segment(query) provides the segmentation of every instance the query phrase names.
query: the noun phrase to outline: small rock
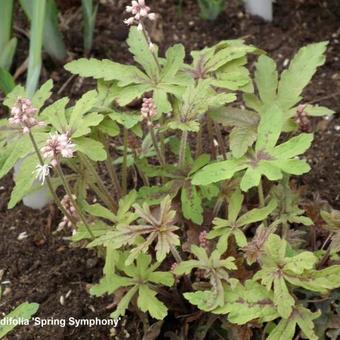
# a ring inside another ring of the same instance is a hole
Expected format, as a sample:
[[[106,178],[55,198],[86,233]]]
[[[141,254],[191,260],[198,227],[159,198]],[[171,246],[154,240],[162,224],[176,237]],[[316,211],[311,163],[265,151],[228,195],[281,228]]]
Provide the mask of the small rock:
[[[66,305],[65,304],[65,297],[62,295],[61,294],[59,301],[62,306]]]
[[[3,292],[2,295],[5,296],[11,293],[12,290],[10,289],[12,288],[6,287]]]
[[[91,259],[87,259],[86,263],[86,267],[89,269],[94,268],[98,262],[99,261],[95,258],[89,258]]]
[[[19,234],[17,238],[18,240],[22,240],[27,238],[29,235],[28,236],[27,232],[23,232]]]

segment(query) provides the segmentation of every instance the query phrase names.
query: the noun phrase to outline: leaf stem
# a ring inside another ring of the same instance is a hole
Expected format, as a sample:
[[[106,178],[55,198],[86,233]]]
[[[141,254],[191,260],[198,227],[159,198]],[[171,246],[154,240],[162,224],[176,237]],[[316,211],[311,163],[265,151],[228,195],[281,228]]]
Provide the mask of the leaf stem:
[[[217,155],[216,148],[214,142],[214,138],[213,127],[211,119],[208,116],[207,119],[207,126],[208,130],[209,140],[210,147],[212,160],[216,160],[217,159]]]
[[[150,48],[152,46],[152,42],[150,37],[143,23],[141,23],[142,25],[142,31],[146,41],[151,51],[156,64],[158,69],[159,73],[161,72],[161,67],[159,62],[158,57],[155,52],[153,48]]]
[[[123,196],[126,195],[127,191],[127,162],[128,142],[128,131],[124,126],[123,131],[123,147],[124,147],[123,151],[123,155],[122,174],[122,178],[121,191]]]
[[[180,255],[175,246],[171,244],[170,246],[170,250],[173,256],[178,264],[182,262],[183,261]]]
[[[105,200],[110,208],[115,212],[117,211],[117,205],[113,199],[111,195],[105,186],[105,185],[92,164],[86,156],[80,153],[79,154],[81,160],[94,177],[99,188],[102,194],[102,197],[105,197]]]
[[[220,127],[219,123],[214,122],[216,123],[214,123],[217,139],[219,144],[219,148],[223,158],[223,160],[225,160],[227,159],[226,154],[226,150],[223,138]]]
[[[161,152],[160,148],[159,148],[157,139],[155,134],[154,127],[151,121],[148,121],[148,126],[152,141],[157,155],[159,161],[162,167],[166,166],[165,165],[165,161]]]
[[[263,208],[265,206],[265,202],[264,195],[262,179],[261,178],[258,186],[258,192],[259,204],[260,208]]]
[[[179,155],[179,168],[183,168],[185,164],[185,157],[187,142],[188,137],[188,133],[187,131],[183,131],[182,134],[180,146]]]
[[[73,196],[73,194],[69,185],[65,177],[62,169],[59,163],[55,168],[58,174],[61,179],[64,186],[66,192],[72,204],[76,210],[82,222],[86,228],[91,238],[95,239],[95,237],[88,224]]]
[[[138,173],[139,173],[140,176],[143,182],[144,186],[150,187],[150,183],[148,177],[146,175],[140,168],[137,164],[137,155],[135,151],[134,152],[133,154],[134,158],[134,163]]]
[[[196,137],[196,152],[195,157],[198,158],[202,153],[202,141],[203,127],[201,123],[200,126],[200,127]]]
[[[116,170],[114,166],[112,157],[110,153],[110,150],[108,142],[106,138],[103,138],[103,143],[107,154],[107,158],[105,161],[106,167],[107,169],[116,193],[117,199],[119,200],[121,196],[121,190],[119,181]]]

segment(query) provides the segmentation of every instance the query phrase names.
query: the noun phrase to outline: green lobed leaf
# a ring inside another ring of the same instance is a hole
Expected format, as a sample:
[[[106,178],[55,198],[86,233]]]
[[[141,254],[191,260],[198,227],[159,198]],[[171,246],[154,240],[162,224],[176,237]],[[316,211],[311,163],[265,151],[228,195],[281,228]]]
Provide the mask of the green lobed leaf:
[[[51,94],[52,94],[53,82],[52,80],[48,80],[36,91],[32,98],[32,104],[36,109],[40,110],[48,98],[50,98]]]
[[[238,283],[234,288],[226,285],[224,287],[224,305],[212,311],[215,314],[228,314],[228,319],[231,323],[241,325],[248,323],[252,320],[259,319],[260,322],[268,322],[277,318],[278,314],[273,302],[273,292],[268,290],[255,281],[251,280],[247,280],[244,284]]]
[[[129,50],[134,56],[135,61],[141,65],[145,70],[149,77],[153,79],[157,79],[159,75],[158,65],[152,52],[149,46],[149,44],[142,32],[138,30],[134,25],[130,29],[129,35],[127,41],[128,47],[129,45]]]
[[[106,294],[112,294],[118,289],[122,287],[128,287],[134,285],[133,279],[132,278],[122,277],[115,274],[114,274],[110,276],[104,276],[100,281],[98,284],[92,286],[90,290],[90,294],[98,297],[103,295]]]
[[[258,127],[258,137],[256,143],[256,151],[265,150],[271,150],[276,144],[280,136],[282,130],[283,120],[283,113],[281,109],[275,104],[273,104],[267,109],[262,113],[260,123]]]
[[[137,292],[138,290],[138,285],[132,287],[123,297],[120,301],[116,309],[110,316],[114,319],[118,319],[120,315],[121,316],[125,316],[125,312],[129,305],[131,300]]]
[[[152,317],[158,320],[162,320],[166,317],[167,313],[167,307],[159,300],[155,297],[157,293],[146,285],[140,285],[139,287],[137,303],[138,307],[144,312],[149,312]]]
[[[176,44],[168,49],[166,52],[166,61],[164,65],[162,70],[161,77],[162,81],[172,80],[172,77],[176,76],[177,72],[180,70],[183,65],[185,54],[184,46],[181,44]]]
[[[107,155],[105,150],[103,144],[91,138],[85,137],[79,137],[81,138],[76,138],[72,140],[76,145],[76,150],[81,152],[86,155],[92,160],[95,161],[104,161],[107,157]]]
[[[123,82],[123,86],[136,83],[142,83],[148,80],[148,77],[136,67],[131,65],[125,65],[121,64],[105,59],[99,60],[92,58],[88,59],[84,58],[80,58],[65,65],[64,68],[71,73],[79,75],[83,77],[91,77],[97,79],[102,79],[108,81],[117,80]]]
[[[250,148],[256,140],[257,136],[257,130],[252,127],[235,127],[231,132],[229,136],[230,150],[231,148],[232,154],[235,158],[239,158],[245,155],[248,150],[249,146]]]
[[[273,198],[266,207],[253,209],[247,212],[243,215],[237,220],[237,224],[240,226],[244,226],[244,225],[262,221],[265,219],[276,209],[277,205],[277,201]]]
[[[218,182],[220,181],[229,179],[233,177],[235,173],[247,167],[244,157],[240,159],[233,159],[220,162],[213,163],[206,166],[195,174],[192,179],[192,184],[197,185],[205,185]]]
[[[329,42],[320,42],[311,44],[300,49],[291,62],[290,63],[289,68],[282,72],[278,88],[278,100],[283,110],[288,110],[298,102],[300,101],[302,91],[310,81],[319,66],[323,65],[325,61],[325,53],[328,43]]]
[[[200,196],[195,186],[189,186],[187,185],[182,188],[181,193],[181,205],[183,214],[185,218],[190,220],[197,224],[197,225],[201,225],[203,221],[203,212],[202,201]]]
[[[11,197],[8,205],[8,209],[14,208],[17,203],[25,196],[35,189],[38,190],[42,188],[41,183],[39,183],[32,188],[33,184],[36,179],[34,173],[34,171],[39,163],[39,160],[35,153],[25,159],[22,163],[18,172],[15,177],[15,186],[11,193]]]
[[[66,107],[69,101],[69,98],[65,97],[56,101],[52,104],[48,106],[40,113],[39,117],[45,121],[46,122],[52,125],[58,132],[62,133],[67,131],[68,127],[68,123],[65,112],[66,112]]]
[[[278,84],[278,73],[276,68],[276,64],[274,60],[265,55],[261,55],[258,60],[256,64],[255,80],[260,97],[262,101],[265,105],[271,105],[275,101],[277,88]]]
[[[11,320],[9,319],[21,319],[28,320],[37,312],[39,308],[39,304],[35,303],[31,303],[25,302],[20,305],[2,319],[0,320],[2,321],[5,319]],[[0,336],[1,340],[3,338],[17,326],[14,322],[7,322],[3,324],[1,322],[0,325]]]

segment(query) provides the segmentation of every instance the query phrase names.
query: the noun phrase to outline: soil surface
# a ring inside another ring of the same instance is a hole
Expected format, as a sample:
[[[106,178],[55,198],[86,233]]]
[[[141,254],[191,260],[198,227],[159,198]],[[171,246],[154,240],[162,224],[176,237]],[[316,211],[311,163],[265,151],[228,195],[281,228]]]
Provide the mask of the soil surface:
[[[34,211],[21,204],[11,211],[6,210],[12,184],[11,176],[7,177],[0,182],[0,268],[3,296],[0,302],[0,312],[7,313],[25,300],[41,304],[37,316],[41,318],[108,318],[114,307],[110,298],[92,298],[87,291],[89,285],[98,281],[102,274],[103,263],[93,251],[74,247],[59,235],[52,234],[60,220],[60,215],[52,205],[41,211]],[[337,14],[336,1],[292,0],[277,0],[274,6],[274,21],[270,24],[246,14],[239,1],[229,0],[224,14],[215,21],[209,22],[200,19],[196,1],[184,0],[181,8],[172,0],[149,1],[153,10],[161,15],[152,29],[152,39],[159,44],[162,52],[174,43],[180,42],[185,45],[187,52],[193,49],[199,49],[222,40],[243,37],[247,42],[265,50],[283,67],[301,46],[314,42],[329,40],[329,45],[326,64],[319,71],[305,93],[305,101],[325,105],[340,113],[340,18]],[[333,120],[322,120],[315,122],[316,136],[314,144],[306,156],[313,169],[303,180],[309,193],[317,194],[336,208],[340,208],[340,161],[339,152],[340,130],[340,117],[335,116]],[[124,62],[132,62],[125,41],[128,31],[122,21],[122,14],[127,1],[101,1],[97,19],[93,50],[90,56]],[[126,339],[130,337],[141,338],[140,323],[130,315],[115,329],[103,326],[77,328],[52,326],[41,328],[32,325],[20,327],[9,335],[7,339],[99,339]],[[63,96],[77,98],[96,83],[90,80],[84,80],[73,77],[45,56],[42,82],[52,76],[55,82],[56,91],[53,99]],[[82,56],[81,13],[78,8],[79,1],[59,1],[62,11],[62,27],[71,60]],[[27,22],[22,14],[16,18],[16,34],[20,40],[14,70],[20,66],[27,56]],[[20,240],[19,235],[24,232],[28,236]],[[19,76],[18,81],[25,81]]]

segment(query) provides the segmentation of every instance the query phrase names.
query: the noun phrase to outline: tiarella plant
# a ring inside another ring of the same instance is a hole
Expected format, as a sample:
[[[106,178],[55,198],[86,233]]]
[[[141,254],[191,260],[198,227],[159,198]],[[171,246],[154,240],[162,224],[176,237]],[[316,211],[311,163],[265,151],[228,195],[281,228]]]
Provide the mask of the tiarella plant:
[[[141,311],[156,319],[164,319],[168,313],[177,316],[190,315],[194,328],[183,327],[182,338],[203,338],[209,331],[241,337],[242,326],[256,338],[278,339],[318,338],[314,325],[320,315],[316,300],[334,298],[334,289],[340,287],[340,266],[335,264],[339,247],[339,220],[335,212],[322,212],[330,234],[322,247],[317,248],[301,237],[313,227],[313,221],[305,215],[298,192],[292,186],[289,178],[307,173],[311,168],[303,155],[313,141],[310,120],[313,116],[331,115],[333,110],[304,103],[302,93],[316,71],[324,62],[327,42],[316,43],[302,48],[279,77],[275,62],[259,50],[241,40],[229,40],[191,54],[192,62],[186,63],[184,47],[180,44],[170,47],[162,57],[148,34],[148,21],[158,18],[142,0],[138,0],[127,7],[129,18],[124,22],[131,26],[127,43],[137,65],[124,65],[109,60],[79,59],[66,65],[66,69],[74,74],[98,79],[97,88],[87,92],[71,106],[67,97],[45,104],[51,95],[52,81],[47,81],[29,100],[23,87],[17,86],[3,102],[11,111],[11,119],[1,121],[0,177],[5,176],[19,159],[24,159],[8,205],[11,209],[30,191],[35,177],[47,185],[62,214],[58,230],[72,233],[70,240],[80,245],[95,248],[105,260],[104,277],[89,290],[92,295],[114,294],[117,307],[112,316],[126,315],[128,311],[137,311],[145,325],[148,321]],[[247,54],[259,55],[253,79],[247,68]]]

